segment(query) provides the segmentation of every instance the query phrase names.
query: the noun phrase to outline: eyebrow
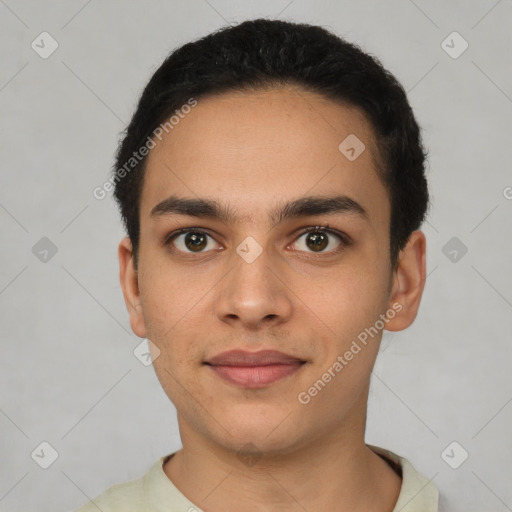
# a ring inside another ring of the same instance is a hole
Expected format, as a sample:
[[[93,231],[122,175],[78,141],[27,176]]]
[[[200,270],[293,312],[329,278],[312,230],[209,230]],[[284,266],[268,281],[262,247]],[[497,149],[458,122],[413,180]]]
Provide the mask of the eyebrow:
[[[269,212],[269,220],[272,225],[276,225],[286,220],[296,218],[319,215],[350,214],[356,214],[368,220],[367,211],[356,201],[344,195],[336,196],[312,196],[302,197],[284,204],[273,209]],[[149,214],[152,218],[176,214],[202,218],[208,218],[217,219],[229,224],[236,224],[239,218],[227,205],[223,205],[214,200],[202,198],[185,198],[172,195],[154,206]]]

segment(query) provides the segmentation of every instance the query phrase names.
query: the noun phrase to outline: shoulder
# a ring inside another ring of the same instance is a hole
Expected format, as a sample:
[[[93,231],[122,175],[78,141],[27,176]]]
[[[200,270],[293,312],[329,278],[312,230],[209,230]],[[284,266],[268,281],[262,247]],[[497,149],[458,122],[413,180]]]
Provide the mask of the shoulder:
[[[183,495],[166,475],[162,466],[164,462],[175,454],[171,453],[158,459],[143,476],[127,482],[118,484],[112,486],[80,508],[75,512],[147,512],[161,510],[168,512],[186,512],[191,511],[200,512],[200,510]]]
[[[402,477],[402,484],[400,493],[394,511],[409,512],[438,512],[438,507],[439,495],[437,487],[432,483],[432,479],[428,479],[423,475],[419,473],[407,459],[385,449],[370,445],[366,445],[373,451],[385,459]]]
[[[110,487],[77,510],[76,512],[109,512],[141,512],[145,510],[144,503],[144,485],[145,475],[135,479],[114,485]]]

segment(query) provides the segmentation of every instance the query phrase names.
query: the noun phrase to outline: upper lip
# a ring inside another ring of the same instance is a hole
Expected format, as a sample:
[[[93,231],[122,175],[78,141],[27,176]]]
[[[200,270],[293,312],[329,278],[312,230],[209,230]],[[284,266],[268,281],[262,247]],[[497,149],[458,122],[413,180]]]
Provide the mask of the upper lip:
[[[219,354],[205,361],[206,364],[217,366],[260,366],[276,364],[291,364],[304,363],[305,361],[299,358],[274,350],[263,350],[256,352],[252,352],[241,350],[231,350]]]

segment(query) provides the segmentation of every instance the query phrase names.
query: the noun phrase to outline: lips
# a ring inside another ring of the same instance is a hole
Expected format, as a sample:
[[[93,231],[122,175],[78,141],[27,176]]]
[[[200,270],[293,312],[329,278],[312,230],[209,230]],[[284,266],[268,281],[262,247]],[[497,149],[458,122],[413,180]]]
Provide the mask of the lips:
[[[241,350],[232,350],[213,357],[205,362],[217,376],[233,384],[248,388],[259,388],[264,387],[293,374],[300,370],[306,361],[302,360],[298,358],[278,351],[270,350],[264,350],[257,352],[249,352]]]

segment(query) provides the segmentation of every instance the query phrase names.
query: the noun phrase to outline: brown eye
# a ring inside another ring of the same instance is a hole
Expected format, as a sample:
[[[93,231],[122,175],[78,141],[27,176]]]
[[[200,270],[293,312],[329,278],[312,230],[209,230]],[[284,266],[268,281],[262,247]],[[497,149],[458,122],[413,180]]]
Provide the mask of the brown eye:
[[[206,235],[199,233],[188,233],[185,237],[184,242],[185,246],[189,249],[195,252],[200,251],[205,248],[207,244]]]
[[[183,230],[171,236],[166,242],[166,245],[169,245],[181,252],[188,253],[202,253],[215,248],[217,245],[212,237],[205,232],[188,230]]]
[[[316,252],[321,251],[327,246],[329,242],[326,233],[310,233],[306,238],[306,245],[312,250]]]
[[[338,248],[344,241],[342,237],[334,231],[320,228],[310,228],[309,231],[303,232],[295,242],[297,249],[306,252],[325,253],[332,252]]]

